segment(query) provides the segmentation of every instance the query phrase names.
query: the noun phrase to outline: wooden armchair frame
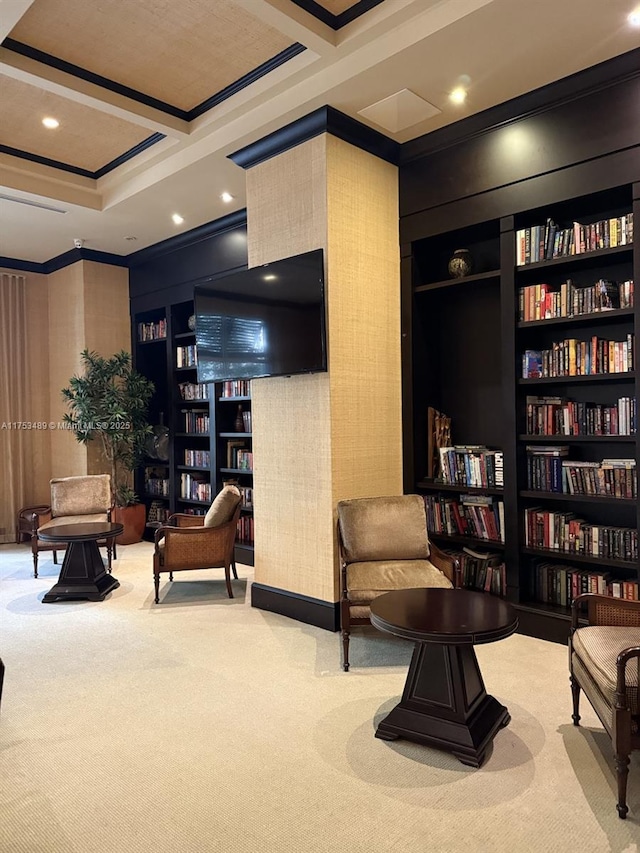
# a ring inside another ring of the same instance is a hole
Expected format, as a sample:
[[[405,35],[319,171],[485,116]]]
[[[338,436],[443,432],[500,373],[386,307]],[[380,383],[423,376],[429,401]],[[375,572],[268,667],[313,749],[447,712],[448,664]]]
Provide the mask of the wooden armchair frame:
[[[341,574],[341,582],[340,616],[343,658],[343,668],[345,672],[349,670],[349,650],[351,627],[370,624],[369,616],[352,617],[351,612],[352,603],[349,597],[347,572],[349,563],[346,559],[340,524],[338,520],[337,527],[337,535]],[[447,577],[455,588],[459,588],[461,584],[461,572],[459,560],[444,553],[429,539],[429,561]]]
[[[164,572],[169,574],[169,581],[173,581],[174,572],[214,568],[224,568],[227,592],[230,599],[234,597],[231,581],[231,571],[237,580],[234,551],[238,521],[242,507],[239,502],[230,521],[214,527],[204,527],[204,517],[181,513],[174,514],[155,531],[153,567],[155,596],[154,603],[159,604],[159,594],[160,574]],[[164,550],[159,546],[164,539]]]
[[[582,688],[612,741],[617,778],[618,801],[617,808],[619,817],[625,819],[628,812],[626,793],[631,750],[640,749],[640,712],[633,714],[626,684],[626,668],[630,661],[635,660],[637,666],[640,662],[640,645],[631,645],[619,653],[616,660],[616,682],[613,706],[589,674],[577,674],[574,662],[574,654],[583,664],[582,670],[589,672],[574,648],[574,635],[581,627],[581,613],[586,606],[588,624],[602,626],[640,627],[640,602],[593,594],[582,594],[574,600],[572,607],[571,635],[569,641],[569,662],[573,707],[572,717],[574,725],[579,726],[579,697]],[[611,708],[611,719],[603,712],[602,706]]]
[[[16,523],[16,544],[27,540],[31,543],[34,571],[34,578],[38,578],[38,555],[40,551],[53,551],[53,562],[57,566],[57,551],[65,548],[64,543],[53,543],[38,539],[37,529],[53,518],[51,505],[40,504],[21,508],[18,512]],[[107,547],[108,571],[111,572],[112,566],[112,559],[117,559],[116,543],[114,538],[99,541],[98,545]],[[111,523],[111,507],[107,513],[107,520]]]

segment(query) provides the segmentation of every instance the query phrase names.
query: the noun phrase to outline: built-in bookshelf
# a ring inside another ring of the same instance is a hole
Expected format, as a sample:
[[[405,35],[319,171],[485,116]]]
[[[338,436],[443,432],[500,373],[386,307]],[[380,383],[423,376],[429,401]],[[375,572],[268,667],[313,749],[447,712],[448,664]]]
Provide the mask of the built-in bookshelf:
[[[192,301],[188,300],[135,315],[133,320],[132,333],[137,368],[155,382],[156,389],[150,410],[150,420],[153,425],[166,424],[169,433],[167,457],[165,461],[150,456],[141,467],[136,478],[136,488],[147,506],[147,538],[152,538],[153,530],[175,512],[204,515],[217,493],[227,481],[237,483],[242,495],[242,510],[238,528],[236,560],[252,565],[254,538],[250,383],[200,383],[197,374],[197,354]]]
[[[247,380],[237,380],[216,384],[217,433],[216,437],[220,484],[231,483],[238,487],[242,496],[242,507],[238,527],[238,541],[236,549],[240,559],[252,558],[254,543],[252,423],[251,400],[251,383]]]
[[[568,636],[570,601],[585,590],[638,599],[639,564],[638,543],[637,333],[639,312],[634,290],[639,264],[633,241],[634,215],[638,209],[638,185],[627,184],[480,222],[443,232],[436,216],[425,216],[425,237],[414,236],[404,250],[411,295],[411,449],[404,488],[424,495],[430,537],[465,565],[467,586],[507,597],[519,608],[524,632],[558,640]],[[428,412],[431,407],[450,417],[451,445],[440,449],[437,470],[429,477]],[[448,274],[448,259],[460,248],[468,248],[473,267],[467,276],[455,278]]]

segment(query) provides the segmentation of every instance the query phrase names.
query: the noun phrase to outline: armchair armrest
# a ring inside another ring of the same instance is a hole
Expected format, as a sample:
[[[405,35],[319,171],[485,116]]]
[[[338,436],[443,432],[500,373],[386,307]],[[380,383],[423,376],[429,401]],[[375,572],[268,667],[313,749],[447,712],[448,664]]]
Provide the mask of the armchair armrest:
[[[38,527],[52,519],[52,511],[50,506],[46,505],[35,505],[21,508],[18,513],[16,530],[17,534],[23,533],[31,535],[36,535]]]
[[[451,582],[454,588],[462,587],[460,562],[458,558],[449,555],[440,550],[430,539],[429,546],[430,552],[429,559]]]
[[[204,524],[204,516],[185,513],[173,513],[168,519],[166,525],[168,526],[184,528],[193,527],[202,527]]]
[[[619,653],[616,662],[617,677],[616,682],[616,708],[627,708],[628,704],[626,696],[626,679],[625,675],[626,665],[629,660],[640,658],[640,646],[634,646],[626,649]]]
[[[579,626],[580,615],[583,608],[587,607],[587,619],[589,625],[632,626],[640,627],[640,601],[623,599],[592,593],[586,593],[576,597],[572,604],[571,632],[573,633]]]

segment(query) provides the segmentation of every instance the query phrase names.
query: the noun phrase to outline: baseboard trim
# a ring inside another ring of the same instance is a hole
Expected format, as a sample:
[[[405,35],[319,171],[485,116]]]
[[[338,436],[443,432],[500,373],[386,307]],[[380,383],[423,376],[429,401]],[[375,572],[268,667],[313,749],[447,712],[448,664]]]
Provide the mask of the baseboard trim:
[[[284,616],[334,632],[339,630],[339,603],[328,602],[281,589],[271,587],[254,582],[251,587],[251,603],[253,607],[277,613]]]

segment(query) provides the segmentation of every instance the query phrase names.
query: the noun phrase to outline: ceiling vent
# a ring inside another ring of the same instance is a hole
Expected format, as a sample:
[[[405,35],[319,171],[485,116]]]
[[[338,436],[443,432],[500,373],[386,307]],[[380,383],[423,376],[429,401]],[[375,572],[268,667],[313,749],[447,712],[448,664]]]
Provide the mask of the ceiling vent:
[[[388,131],[395,133],[405,129],[441,113],[442,111],[410,90],[406,88],[359,111],[358,114]]]
[[[66,214],[68,211],[51,205],[22,198],[12,196],[0,193],[0,200],[9,201],[57,213]]]

